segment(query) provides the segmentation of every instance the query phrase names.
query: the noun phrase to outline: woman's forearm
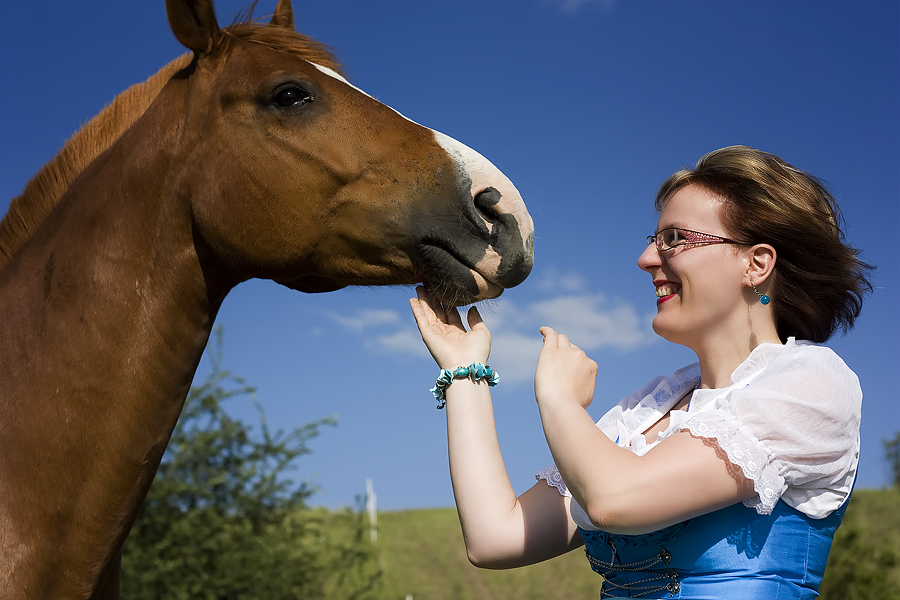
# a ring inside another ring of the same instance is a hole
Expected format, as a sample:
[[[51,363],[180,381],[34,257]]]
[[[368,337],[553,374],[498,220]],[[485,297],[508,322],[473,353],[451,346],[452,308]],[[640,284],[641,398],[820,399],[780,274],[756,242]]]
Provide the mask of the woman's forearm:
[[[447,391],[447,413],[451,478],[469,559],[475,566],[498,569],[511,568],[537,563],[560,555],[581,545],[581,539],[569,513],[570,498],[560,495],[556,488],[541,480],[517,498],[509,479],[498,444],[488,386],[483,383],[473,384],[466,380],[456,380]]]
[[[514,523],[518,516],[517,497],[511,485],[501,454],[496,432],[489,388],[485,381],[474,383],[464,379],[455,381],[447,390],[447,423],[450,471],[454,494],[469,558],[475,564],[489,564],[500,559],[500,555],[514,553],[524,536]]]
[[[608,530],[616,530],[625,518],[619,514],[621,506],[631,506],[628,494],[635,489],[635,481],[639,476],[639,458],[634,454],[615,445],[598,429],[588,413],[576,402],[555,401],[542,403],[538,402],[545,436],[555,463],[567,487],[580,506],[584,508],[595,525]]]

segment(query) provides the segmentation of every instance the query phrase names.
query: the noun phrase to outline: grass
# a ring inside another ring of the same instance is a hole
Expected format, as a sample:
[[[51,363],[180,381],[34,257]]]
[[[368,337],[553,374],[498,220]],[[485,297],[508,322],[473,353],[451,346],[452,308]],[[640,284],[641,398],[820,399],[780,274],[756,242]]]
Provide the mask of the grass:
[[[403,600],[410,596],[415,600],[508,600],[597,599],[602,579],[592,572],[581,550],[538,565],[502,571],[483,570],[472,566],[467,560],[457,515],[455,509],[435,509],[380,513],[378,525],[378,558],[383,575],[379,587],[379,597],[385,600]],[[884,490],[856,490],[834,543],[822,588],[822,598],[829,600],[900,600],[900,488]]]
[[[410,596],[415,600],[533,600],[543,600],[580,598],[591,599],[599,597],[601,578],[592,572],[582,552],[576,551],[538,565],[501,571],[478,569],[468,562],[457,516],[455,509],[434,509],[383,513],[379,514],[378,529],[379,554],[383,573],[383,598],[402,600]]]

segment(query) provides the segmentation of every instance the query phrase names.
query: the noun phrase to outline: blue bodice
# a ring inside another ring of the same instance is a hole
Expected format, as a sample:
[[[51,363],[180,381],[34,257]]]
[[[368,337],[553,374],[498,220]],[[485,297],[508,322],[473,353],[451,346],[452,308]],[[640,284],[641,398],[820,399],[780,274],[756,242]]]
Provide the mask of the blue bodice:
[[[736,600],[764,598],[768,600],[805,599],[817,597],[834,534],[841,521],[847,503],[824,519],[812,519],[779,501],[771,514],[762,515],[740,503],[649,534],[633,536],[612,534],[579,528],[592,569],[605,577],[602,597],[622,597]]]

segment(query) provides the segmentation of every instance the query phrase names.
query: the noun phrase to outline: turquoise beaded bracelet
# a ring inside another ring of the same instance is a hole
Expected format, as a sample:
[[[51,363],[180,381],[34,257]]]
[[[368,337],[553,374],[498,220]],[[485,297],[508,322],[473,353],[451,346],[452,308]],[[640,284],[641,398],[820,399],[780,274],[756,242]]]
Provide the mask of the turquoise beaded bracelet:
[[[446,404],[446,397],[445,392],[447,387],[456,379],[468,378],[474,382],[484,379],[490,387],[496,386],[499,381],[499,374],[488,366],[480,363],[473,363],[467,367],[460,366],[453,370],[446,369],[442,369],[436,381],[436,385],[430,391],[438,402],[437,409],[443,409]]]

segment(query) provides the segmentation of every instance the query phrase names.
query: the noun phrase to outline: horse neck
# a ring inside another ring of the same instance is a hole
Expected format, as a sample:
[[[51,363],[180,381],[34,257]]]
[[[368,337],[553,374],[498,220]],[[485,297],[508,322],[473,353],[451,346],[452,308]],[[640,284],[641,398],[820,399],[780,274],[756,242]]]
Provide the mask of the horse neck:
[[[38,172],[27,184],[21,195],[12,199],[6,215],[0,222],[0,270],[11,258],[34,234],[83,170],[135,123],[146,110],[173,75],[188,66],[193,55],[185,54],[171,62],[145,81],[128,88],[70,138],[59,153]]]
[[[0,273],[0,340],[0,403],[5,415],[0,425],[0,452],[14,468],[0,469],[0,484],[8,512],[18,516],[7,543],[28,542],[33,553],[17,560],[39,562],[52,559],[89,579],[104,571],[104,557],[121,545],[154,476],[207,341],[219,304],[234,282],[227,279],[195,240],[190,208],[170,174],[179,129],[168,126],[180,101],[175,93],[170,101],[156,103],[121,139],[86,168],[32,238]],[[64,596],[57,587],[45,595]],[[0,540],[0,560],[5,554]]]

